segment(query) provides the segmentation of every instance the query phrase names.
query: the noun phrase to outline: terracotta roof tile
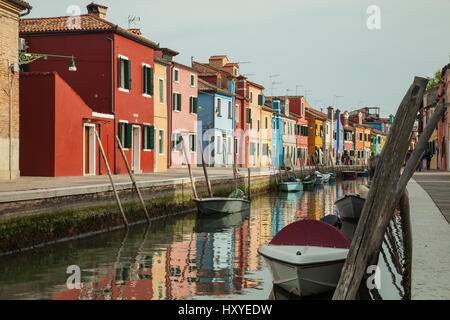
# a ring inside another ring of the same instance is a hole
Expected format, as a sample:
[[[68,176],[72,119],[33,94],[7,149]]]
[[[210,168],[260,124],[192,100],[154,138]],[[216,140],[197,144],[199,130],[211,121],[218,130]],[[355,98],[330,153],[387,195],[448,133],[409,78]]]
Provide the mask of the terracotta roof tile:
[[[60,17],[34,18],[20,19],[19,32],[22,33],[70,32],[83,31],[113,31],[119,33],[137,40],[140,40],[157,48],[158,44],[148,39],[101,18],[91,14],[80,15],[79,25],[74,24],[73,17],[69,16]]]

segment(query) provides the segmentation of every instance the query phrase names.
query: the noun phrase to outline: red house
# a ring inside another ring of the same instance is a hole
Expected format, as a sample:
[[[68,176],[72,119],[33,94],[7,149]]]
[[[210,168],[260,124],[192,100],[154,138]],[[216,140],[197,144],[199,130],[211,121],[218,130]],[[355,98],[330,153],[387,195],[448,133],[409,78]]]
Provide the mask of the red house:
[[[46,107],[50,110],[64,110],[71,115],[63,118],[55,117],[49,125],[54,129],[54,139],[49,139],[48,135],[41,130],[42,124],[37,121],[29,121],[20,125],[24,130],[21,143],[26,143],[31,134],[40,136],[42,141],[56,145],[60,143],[71,145],[74,150],[70,153],[62,152],[52,163],[53,169],[47,170],[36,168],[31,171],[23,170],[24,174],[59,176],[74,175],[89,175],[106,174],[100,159],[98,147],[92,130],[100,131],[101,127],[99,122],[86,124],[93,118],[100,118],[109,120],[104,124],[101,138],[110,166],[116,174],[126,173],[126,168],[114,136],[118,136],[124,148],[127,159],[134,172],[154,172],[154,107],[153,90],[154,50],[158,48],[158,44],[143,37],[138,29],[126,30],[106,20],[107,7],[92,3],[87,6],[88,13],[79,17],[64,17],[21,19],[20,24],[20,37],[25,38],[29,52],[48,56],[29,63],[23,70],[30,72],[49,72],[53,75],[45,82],[49,86],[41,89],[59,95],[58,90],[74,91],[62,100],[47,101]],[[39,96],[39,76],[29,76],[22,86],[21,99],[25,104],[21,110],[32,114],[21,113],[21,117],[29,118],[39,111],[32,108],[32,104],[45,104],[29,97]],[[30,150],[21,147],[21,163],[24,168],[31,168],[35,160]],[[73,56],[76,64],[77,72],[69,72],[69,60],[54,55]],[[65,135],[70,131],[84,134]]]

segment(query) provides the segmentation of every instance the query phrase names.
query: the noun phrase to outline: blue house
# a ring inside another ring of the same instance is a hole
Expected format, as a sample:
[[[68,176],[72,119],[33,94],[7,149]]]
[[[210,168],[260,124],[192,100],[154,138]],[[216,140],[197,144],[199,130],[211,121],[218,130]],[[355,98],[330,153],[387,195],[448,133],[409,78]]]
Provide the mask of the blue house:
[[[337,108],[334,118],[335,118],[334,125],[334,130],[335,144],[334,146],[336,158],[336,164],[340,163],[342,155],[344,152],[344,131],[343,122],[341,119],[341,115],[342,117],[341,111]]]
[[[272,164],[277,168],[283,164],[283,151],[282,128],[282,123],[283,123],[281,115],[281,101],[277,98],[267,100],[266,104],[271,107],[274,111],[272,119],[272,146],[271,150]]]
[[[234,114],[235,110],[234,105],[234,92],[229,92],[199,78],[198,103],[198,125],[199,141],[202,145],[204,152],[205,163],[209,166],[220,167],[233,165],[234,159]],[[198,161],[201,165],[201,151],[198,147]],[[234,91],[234,86],[230,86],[230,91]]]

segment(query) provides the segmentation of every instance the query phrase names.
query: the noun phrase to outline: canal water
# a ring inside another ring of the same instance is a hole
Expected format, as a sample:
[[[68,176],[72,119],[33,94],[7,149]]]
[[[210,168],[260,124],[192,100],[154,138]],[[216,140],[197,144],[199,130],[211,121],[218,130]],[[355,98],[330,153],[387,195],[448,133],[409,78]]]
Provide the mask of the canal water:
[[[339,181],[294,194],[269,194],[254,198],[250,212],[220,218],[210,219],[200,216],[196,212],[164,218],[153,222],[151,226],[143,225],[133,226],[128,232],[121,230],[54,245],[34,251],[0,258],[0,299],[150,299],[154,300],[169,299],[237,299],[264,300],[273,298],[282,299],[294,298],[272,286],[271,274],[264,261],[257,251],[261,244],[268,242],[285,226],[295,221],[305,219],[321,219],[324,215],[338,214],[333,203],[345,193],[361,193],[368,180],[359,178],[355,181]],[[403,225],[400,215],[395,215],[386,235],[379,261],[380,272],[379,293],[383,299],[402,299],[405,295],[405,253],[403,237]],[[78,266],[81,271],[81,288],[69,290],[66,283],[70,275],[67,271],[69,266]],[[343,231],[351,236],[357,224],[348,224],[343,225]]]

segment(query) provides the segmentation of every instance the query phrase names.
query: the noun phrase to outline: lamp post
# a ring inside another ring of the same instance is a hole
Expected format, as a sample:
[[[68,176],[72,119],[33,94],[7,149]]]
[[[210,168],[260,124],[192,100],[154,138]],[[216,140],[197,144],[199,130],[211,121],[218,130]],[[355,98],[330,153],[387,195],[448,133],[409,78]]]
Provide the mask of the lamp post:
[[[53,55],[51,54],[30,53],[21,52],[19,54],[19,64],[21,65],[28,64],[39,59],[44,58],[44,60],[47,60],[49,56],[50,57],[55,57],[59,58],[70,59],[70,65],[68,69],[68,70],[72,72],[77,71],[77,69],[75,63],[74,56]]]

